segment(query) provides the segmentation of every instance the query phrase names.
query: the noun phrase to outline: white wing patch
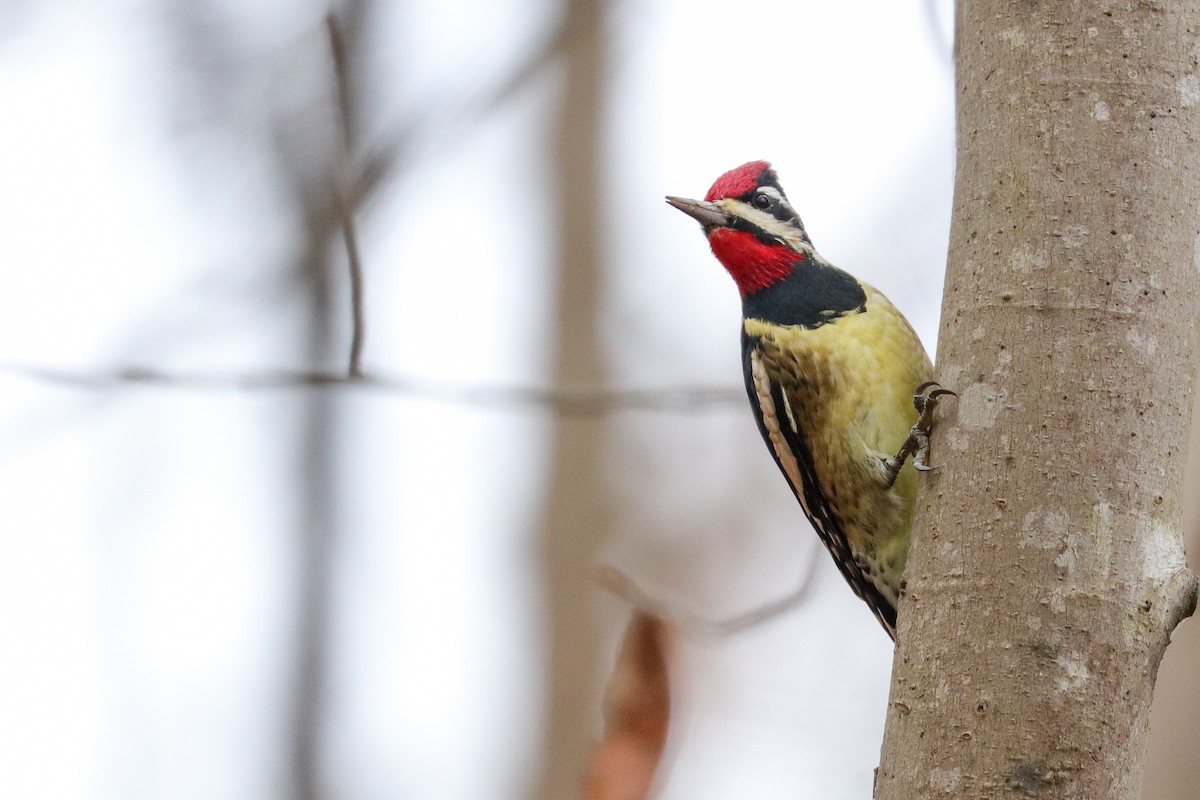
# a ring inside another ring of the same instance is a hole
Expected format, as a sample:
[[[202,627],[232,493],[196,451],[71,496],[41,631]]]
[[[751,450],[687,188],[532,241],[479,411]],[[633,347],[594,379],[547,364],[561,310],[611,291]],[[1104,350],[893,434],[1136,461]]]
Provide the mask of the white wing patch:
[[[813,517],[805,498],[804,485],[799,465],[780,428],[780,421],[773,398],[770,379],[764,366],[760,352],[756,349],[751,352],[751,371],[759,408],[771,447],[792,486],[806,516],[811,520]],[[795,422],[786,393],[782,393],[787,421],[793,431],[797,431]]]

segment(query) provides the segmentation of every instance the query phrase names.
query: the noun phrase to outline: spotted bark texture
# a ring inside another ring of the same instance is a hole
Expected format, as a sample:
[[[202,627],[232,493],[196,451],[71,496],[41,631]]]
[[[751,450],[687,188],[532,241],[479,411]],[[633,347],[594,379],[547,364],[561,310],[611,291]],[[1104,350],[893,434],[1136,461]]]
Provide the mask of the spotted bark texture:
[[[1172,629],[1195,608],[1196,580],[1184,563],[1180,509],[1196,362],[1200,247],[1200,6],[1185,3],[1006,0],[963,0],[957,10],[958,161],[953,223],[936,374],[960,399],[943,403],[932,447],[939,470],[923,480],[899,621],[890,707],[876,791],[879,800],[930,798],[1071,798],[1134,800],[1139,797],[1153,682]]]

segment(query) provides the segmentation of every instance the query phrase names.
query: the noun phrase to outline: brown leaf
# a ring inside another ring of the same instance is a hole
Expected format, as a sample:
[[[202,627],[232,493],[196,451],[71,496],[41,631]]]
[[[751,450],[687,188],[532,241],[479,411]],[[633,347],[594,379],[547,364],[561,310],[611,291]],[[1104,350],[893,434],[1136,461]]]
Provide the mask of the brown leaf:
[[[595,746],[588,767],[585,800],[647,800],[664,751],[670,716],[670,691],[668,673],[670,629],[661,619],[639,609],[630,620],[619,656],[610,679],[605,698],[605,729],[603,737]]]

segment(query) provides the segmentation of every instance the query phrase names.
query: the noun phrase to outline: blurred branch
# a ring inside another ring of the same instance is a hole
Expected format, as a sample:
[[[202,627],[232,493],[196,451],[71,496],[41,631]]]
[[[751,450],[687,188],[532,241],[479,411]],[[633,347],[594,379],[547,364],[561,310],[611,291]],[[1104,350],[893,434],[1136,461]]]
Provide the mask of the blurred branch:
[[[559,21],[542,42],[529,48],[528,53],[509,70],[499,82],[474,92],[461,93],[445,88],[433,93],[433,100],[424,104],[416,104],[399,123],[392,125],[392,132],[371,149],[358,165],[355,181],[351,184],[356,192],[349,197],[351,206],[356,207],[383,182],[401,172],[409,165],[418,161],[413,155],[415,141],[423,139],[436,148],[443,149],[457,142],[462,134],[472,131],[493,113],[502,108],[546,70],[555,60],[579,35],[578,25],[567,15]],[[455,102],[446,102],[445,97],[462,97],[464,93],[465,98]]]
[[[350,283],[351,322],[352,330],[348,368],[347,372],[350,378],[362,378],[361,359],[365,338],[365,324],[363,275],[353,210],[346,201],[346,192],[339,177],[335,176],[333,183],[341,222],[342,235],[347,254]]]
[[[925,21],[930,33],[933,48],[948,68],[953,69],[954,49],[954,32],[952,27],[948,30],[942,25],[941,14],[942,0],[925,0],[922,4],[924,12]]]
[[[351,376],[338,372],[280,370],[245,373],[203,373],[171,372],[150,368],[130,367],[109,371],[84,371],[0,362],[0,373],[82,390],[106,390],[137,387],[147,387],[173,390],[252,391],[314,388],[360,388],[411,395],[416,398],[457,404],[506,409],[542,409],[568,416],[590,416],[629,410],[692,410],[745,404],[744,390],[739,387],[673,387],[657,389],[565,388],[441,384],[397,376],[363,373]]]
[[[680,606],[668,603],[644,590],[633,577],[613,566],[604,566],[596,578],[602,587],[631,605],[639,612],[667,622],[680,632],[710,637],[720,637],[732,635],[754,628],[803,605],[811,599],[816,584],[817,570],[821,562],[818,539],[811,537],[810,557],[797,587],[787,594],[747,610],[722,619],[707,618]]]
[[[365,336],[364,288],[361,255],[354,216],[386,181],[396,176],[413,160],[414,142],[423,137],[441,148],[455,141],[454,134],[472,130],[497,109],[501,108],[545,70],[573,39],[577,33],[569,18],[557,24],[545,40],[509,71],[500,82],[470,96],[456,105],[448,104],[442,99],[455,93],[438,91],[435,107],[412,111],[405,121],[393,127],[393,132],[361,157],[355,153],[362,148],[356,141],[357,119],[353,77],[350,62],[354,55],[347,45],[343,16],[352,28],[359,28],[365,13],[357,3],[350,3],[343,15],[326,14],[325,23],[335,79],[334,88],[341,147],[332,185],[338,221],[347,255],[350,281],[352,328],[348,373],[351,378],[362,378],[361,359]]]
[[[305,143],[280,143],[280,128],[310,132],[327,124],[325,119],[298,119],[317,108],[340,129],[342,148],[331,145],[305,166],[323,170],[322,208],[311,202],[305,226],[333,242],[340,236],[349,261],[352,325],[348,374],[359,376],[366,331],[363,249],[355,222],[387,183],[403,178],[408,171],[455,147],[542,77],[582,32],[566,18],[555,19],[507,64],[494,71],[461,70],[465,83],[446,82],[403,104],[391,119],[367,126],[363,119],[365,109],[379,114],[380,103],[365,104],[361,100],[370,71],[360,64],[367,34],[378,29],[379,4],[354,1],[333,3],[332,17],[325,15],[320,40],[326,61],[332,56],[336,85],[323,84],[320,96],[307,106],[290,104],[298,79],[296,59],[311,59],[314,40],[306,27],[304,36],[266,51],[251,49],[234,33],[238,25],[219,5],[177,1],[156,5],[173,46],[164,50],[174,57],[175,76],[188,82],[167,94],[172,98],[187,98],[175,110],[174,129],[204,126],[222,134],[237,151],[269,138],[276,152],[284,144],[293,151]],[[179,334],[179,313],[172,307],[171,313],[130,327],[126,342],[141,349],[170,346]],[[309,191],[293,174],[283,174],[283,193],[292,197]],[[290,292],[302,287],[289,271],[282,287]],[[202,309],[196,325],[211,325],[213,319]],[[230,273],[260,279],[264,271]],[[187,336],[196,332],[192,326],[184,326]],[[283,164],[283,172],[291,173],[293,165]],[[192,287],[184,287],[188,298],[194,294]]]
[[[339,231],[349,254],[355,327],[348,373],[351,380],[359,370],[362,341],[361,274],[353,216],[370,194],[351,191],[357,181],[350,168],[356,110],[355,101],[366,78],[362,54],[366,19],[373,15],[375,0],[344,0],[325,17],[331,59],[333,107],[329,116],[319,112],[323,100],[314,97],[313,120],[326,123],[304,131],[289,114],[278,113],[272,124],[282,178],[290,189],[295,219],[302,227],[292,271],[304,295],[308,338],[304,363],[326,364],[337,347],[339,295],[331,276],[335,266],[334,247]],[[320,800],[329,795],[322,769],[333,650],[337,589],[334,567],[347,530],[345,498],[340,488],[346,448],[344,435],[346,414],[342,395],[308,391],[302,398],[303,415],[297,437],[297,527],[295,627],[295,669],[287,725],[287,754],[293,800]]]
[[[349,192],[345,180],[354,149],[355,111],[346,40],[337,16],[329,11],[325,20],[333,66],[338,125],[341,145],[333,170],[332,183],[348,262],[352,324],[352,334],[349,357],[348,374],[352,377],[361,377],[361,358],[365,333],[363,275],[355,219],[356,206],[348,201]]]

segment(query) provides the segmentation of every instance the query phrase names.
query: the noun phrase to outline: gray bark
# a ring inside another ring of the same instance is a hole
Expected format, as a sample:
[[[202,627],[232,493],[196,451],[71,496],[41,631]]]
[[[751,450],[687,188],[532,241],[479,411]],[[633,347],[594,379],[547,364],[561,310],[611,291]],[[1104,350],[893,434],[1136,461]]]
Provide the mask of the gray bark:
[[[1196,580],[1184,563],[1181,527],[1183,473],[1195,375],[1200,251],[1200,150],[1196,138],[1200,88],[1200,7],[1190,4],[970,0],[959,4],[957,24],[958,164],[951,245],[937,361],[939,381],[960,393],[959,402],[944,402],[933,448],[941,470],[925,479],[900,616],[891,698],[876,796],[882,800],[944,797],[1139,798],[1153,681],[1173,627],[1195,607]]]

